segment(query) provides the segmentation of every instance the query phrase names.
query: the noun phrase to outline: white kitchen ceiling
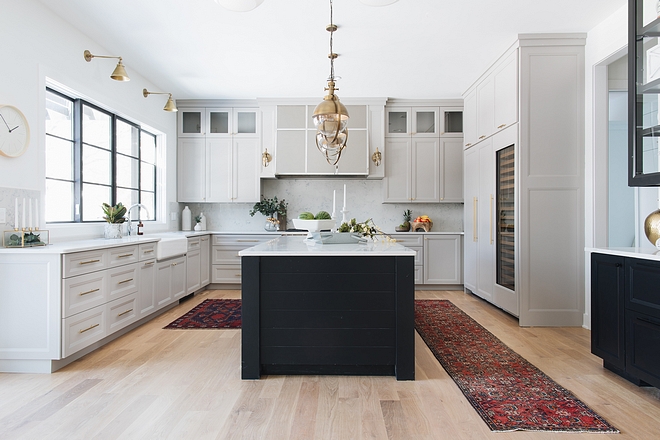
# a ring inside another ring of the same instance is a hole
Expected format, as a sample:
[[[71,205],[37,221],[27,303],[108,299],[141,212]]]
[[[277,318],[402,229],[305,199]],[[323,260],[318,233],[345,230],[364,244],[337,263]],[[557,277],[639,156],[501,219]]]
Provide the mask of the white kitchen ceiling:
[[[122,55],[128,74],[135,71],[178,99],[219,98],[321,97],[329,72],[329,34],[324,28],[329,22],[329,0],[265,0],[261,6],[249,12],[231,12],[210,0],[40,0],[43,4],[98,43],[111,55]],[[334,51],[340,55],[335,64],[340,97],[459,98],[485,68],[514,41],[518,33],[586,32],[624,5],[626,0],[403,0],[386,7],[369,7],[357,0],[334,0],[334,22],[340,27],[334,37]]]

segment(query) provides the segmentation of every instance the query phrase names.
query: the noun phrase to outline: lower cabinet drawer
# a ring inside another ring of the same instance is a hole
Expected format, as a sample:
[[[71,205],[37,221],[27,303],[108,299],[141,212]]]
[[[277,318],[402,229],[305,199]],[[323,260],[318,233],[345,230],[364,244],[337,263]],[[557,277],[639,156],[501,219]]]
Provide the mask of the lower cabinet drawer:
[[[62,320],[62,332],[63,336],[62,357],[66,357],[104,338],[107,334],[105,324],[106,306],[102,305],[69,317]]]
[[[112,269],[107,271],[107,279],[108,293],[107,300],[112,300],[134,293],[138,292],[138,285],[139,263],[135,263],[133,264]]]
[[[212,246],[211,264],[241,264],[241,257],[237,254],[241,251],[251,246],[239,245],[235,245],[231,246]]]
[[[137,292],[117,299],[106,304],[106,326],[108,334],[110,334],[136,321],[138,317]]]
[[[229,283],[233,284],[241,282],[241,265],[239,264],[237,265],[213,265],[212,270],[211,283]]]
[[[62,280],[63,290],[62,317],[65,318],[103,304],[106,302],[106,275],[105,271],[99,271],[93,273],[74,277]]]

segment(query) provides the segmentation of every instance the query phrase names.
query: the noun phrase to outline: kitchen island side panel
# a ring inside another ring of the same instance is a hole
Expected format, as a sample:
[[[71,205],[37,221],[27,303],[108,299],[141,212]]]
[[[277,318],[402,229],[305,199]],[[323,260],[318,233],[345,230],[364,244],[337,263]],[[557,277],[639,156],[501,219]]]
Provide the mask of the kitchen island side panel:
[[[259,372],[267,374],[312,374],[395,375],[400,379],[414,379],[414,324],[413,319],[414,283],[413,278],[414,262],[412,257],[378,256],[264,256],[260,257],[244,257],[244,265],[250,258],[259,258],[258,271],[258,306],[252,298],[248,302],[250,310],[244,320],[244,328],[249,327],[249,335],[244,336],[244,344],[258,339]],[[243,298],[250,294],[246,288],[256,288],[254,266],[243,277],[249,284],[244,283]],[[247,322],[255,309],[259,312],[258,336],[254,335],[253,322]],[[253,378],[254,366],[246,370],[244,357],[244,378]],[[244,354],[254,354],[254,350],[243,347]]]
[[[260,342],[259,337],[259,269],[260,257],[242,257],[242,262],[241,266],[242,274],[242,285],[241,322],[242,354],[241,362],[242,379],[259,379],[261,375],[259,353]]]

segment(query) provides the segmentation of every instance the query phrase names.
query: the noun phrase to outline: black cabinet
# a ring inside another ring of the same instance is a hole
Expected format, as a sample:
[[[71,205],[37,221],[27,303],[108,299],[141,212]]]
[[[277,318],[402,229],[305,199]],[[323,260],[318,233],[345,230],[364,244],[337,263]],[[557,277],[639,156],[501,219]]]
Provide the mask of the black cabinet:
[[[639,385],[650,384],[660,388],[660,262],[649,260],[593,253],[591,257],[592,328],[591,337],[591,347],[592,353],[602,358],[604,367],[609,369]]]
[[[592,254],[591,273],[591,313],[592,321],[591,344],[591,352],[602,358],[610,369],[615,368],[621,370],[625,370],[625,357],[624,346],[625,342],[624,331],[625,324],[624,317],[624,257],[599,254]]]

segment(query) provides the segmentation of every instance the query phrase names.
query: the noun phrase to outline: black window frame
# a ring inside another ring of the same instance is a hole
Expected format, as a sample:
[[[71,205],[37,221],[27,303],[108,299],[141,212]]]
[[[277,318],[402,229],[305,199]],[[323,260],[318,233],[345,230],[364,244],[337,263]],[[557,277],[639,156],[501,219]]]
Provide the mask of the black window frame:
[[[137,190],[138,203],[142,203],[142,192],[147,190],[142,189],[142,137],[143,133],[153,137],[156,143],[154,148],[158,149],[158,135],[142,128],[140,124],[129,120],[118,115],[113,112],[80,98],[74,98],[53,88],[46,87],[46,91],[72,102],[73,113],[72,117],[73,131],[73,221],[49,221],[48,224],[86,224],[103,223],[103,219],[85,220],[83,216],[83,181],[84,171],[82,161],[82,154],[84,141],[83,136],[83,105],[110,116],[111,123],[110,152],[111,181],[110,186],[111,199],[108,203],[117,205],[117,189],[126,187],[119,187],[117,183],[117,154],[126,155],[117,151],[117,120],[125,123],[138,129],[137,157],[133,156],[127,156],[137,159],[138,163],[137,188],[127,188],[131,190]],[[157,182],[158,164],[154,162],[153,185],[153,213],[149,212],[152,219],[142,221],[158,221],[158,187]],[[64,179],[51,178],[46,175],[46,179],[65,181]],[[46,132],[45,135],[63,139]]]

